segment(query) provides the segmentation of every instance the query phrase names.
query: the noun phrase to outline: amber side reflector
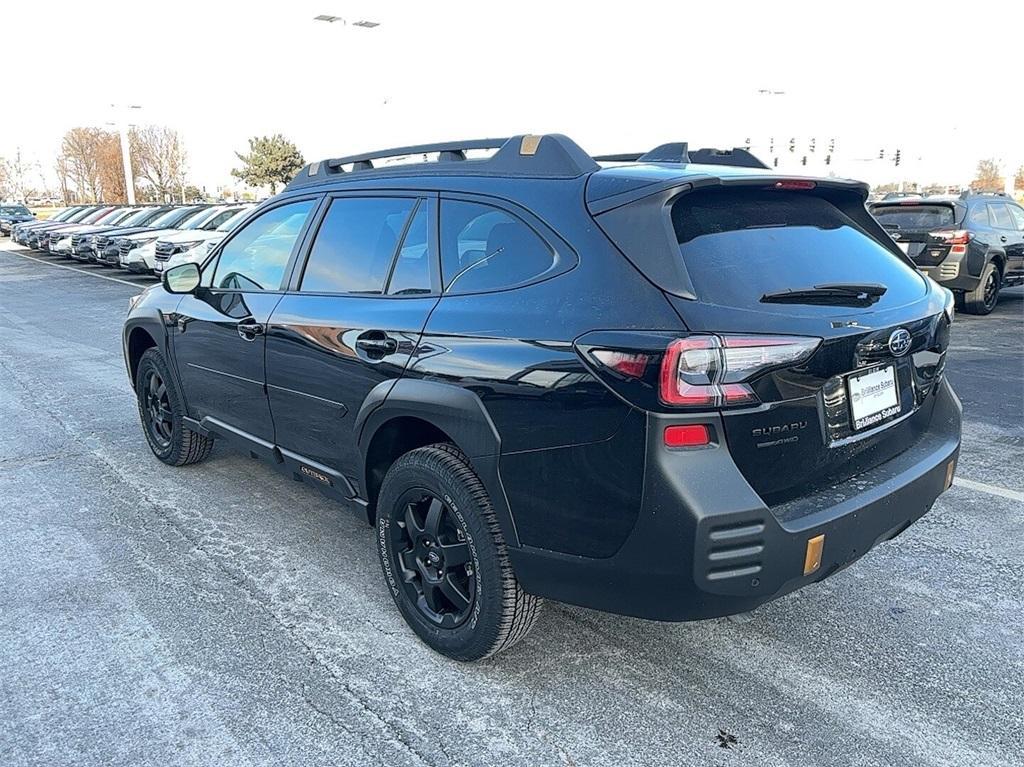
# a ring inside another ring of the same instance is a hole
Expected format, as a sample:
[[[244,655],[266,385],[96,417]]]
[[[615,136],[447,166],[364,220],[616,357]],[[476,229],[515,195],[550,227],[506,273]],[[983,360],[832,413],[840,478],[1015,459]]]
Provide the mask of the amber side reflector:
[[[944,489],[947,490],[950,488],[953,482],[955,469],[955,461],[950,461],[947,466],[945,480],[945,485]]]
[[[520,155],[532,155],[536,154],[540,141],[542,137],[537,135],[525,135],[521,141]]]
[[[825,537],[823,533],[808,540],[806,548],[804,568],[803,572],[805,576],[811,574],[819,569],[822,561],[823,544]]]

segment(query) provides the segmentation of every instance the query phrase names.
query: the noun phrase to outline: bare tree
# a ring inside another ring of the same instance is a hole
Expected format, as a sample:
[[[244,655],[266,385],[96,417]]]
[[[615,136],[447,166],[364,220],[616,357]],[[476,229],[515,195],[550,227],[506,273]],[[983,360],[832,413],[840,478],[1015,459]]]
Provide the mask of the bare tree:
[[[4,201],[13,196],[13,186],[11,182],[9,169],[7,160],[0,156],[0,202]]]
[[[187,159],[187,155],[181,138],[177,131],[167,127],[148,126],[141,128],[134,128],[130,134],[131,150],[134,162],[133,167],[137,166],[136,175],[150,184],[159,199],[170,200],[184,184]]]
[[[1017,190],[1024,190],[1024,164],[1017,169],[1015,174],[1014,181],[1014,188]]]
[[[69,205],[72,200],[71,190],[69,186],[70,176],[70,164],[65,154],[62,152],[56,157],[54,169],[64,205]]]
[[[19,200],[24,201],[26,197],[26,177],[29,167],[22,157],[20,146],[16,151],[13,159],[4,163],[7,180],[7,184],[9,187],[9,195]]]
[[[105,131],[97,145],[97,167],[104,201],[115,203],[127,203],[127,195],[119,136],[116,132]]]
[[[1002,191],[1004,187],[1004,180],[1000,172],[999,165],[995,159],[983,159],[978,162],[975,179],[972,181],[971,186],[975,191]]]
[[[61,152],[67,162],[68,174],[74,183],[81,199],[96,201],[100,199],[101,185],[99,165],[99,148],[106,132],[97,128],[77,127],[69,130],[62,139]]]

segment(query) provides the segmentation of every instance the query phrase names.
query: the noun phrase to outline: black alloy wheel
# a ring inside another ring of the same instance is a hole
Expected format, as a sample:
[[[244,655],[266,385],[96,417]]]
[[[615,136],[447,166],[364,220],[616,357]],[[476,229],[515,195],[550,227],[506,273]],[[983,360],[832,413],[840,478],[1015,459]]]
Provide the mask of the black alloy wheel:
[[[476,595],[477,583],[465,530],[449,506],[426,489],[415,488],[407,491],[400,502],[405,514],[390,529],[404,590],[421,614],[438,627],[453,628],[462,624],[470,615]]]
[[[998,270],[991,269],[984,284],[983,295],[983,302],[987,311],[990,312],[994,309],[998,299],[1000,276]]]
[[[156,368],[149,370],[144,394],[145,402],[146,426],[153,440],[162,447],[169,446],[173,435],[173,416],[171,410],[167,387]]]

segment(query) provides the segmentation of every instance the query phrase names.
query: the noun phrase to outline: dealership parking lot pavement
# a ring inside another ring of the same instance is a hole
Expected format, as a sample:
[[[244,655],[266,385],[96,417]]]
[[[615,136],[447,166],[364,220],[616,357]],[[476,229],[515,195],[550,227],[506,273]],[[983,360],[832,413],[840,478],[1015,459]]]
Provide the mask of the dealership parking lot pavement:
[[[1024,652],[1024,468],[1024,291],[1010,289],[990,318],[957,316],[948,371],[964,404],[964,444],[957,484],[920,523],[833,578],[762,608],[745,622],[651,623],[552,604],[528,638],[504,655],[478,665],[456,665],[424,648],[400,618],[384,588],[370,530],[310,489],[219,445],[208,463],[172,470],[149,455],[121,358],[119,334],[128,299],[146,280],[99,267],[55,268],[63,262],[10,247],[0,255],[0,754],[1,765],[696,765],[1005,765],[1022,764]]]

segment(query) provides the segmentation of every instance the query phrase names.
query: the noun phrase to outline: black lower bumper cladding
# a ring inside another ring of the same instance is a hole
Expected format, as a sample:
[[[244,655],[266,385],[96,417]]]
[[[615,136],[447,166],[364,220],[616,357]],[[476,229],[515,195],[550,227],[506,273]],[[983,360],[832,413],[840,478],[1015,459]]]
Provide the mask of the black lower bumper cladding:
[[[679,454],[650,441],[643,508],[633,532],[615,555],[601,559],[574,556],[528,547],[509,550],[517,575],[526,590],[541,596],[619,614],[666,621],[698,620],[743,612],[829,576],[858,559],[878,543],[896,537],[929,510],[938,496],[948,488],[960,447],[961,405],[945,380],[938,385],[931,425],[925,436],[905,452],[843,484],[773,507],[767,507],[743,478],[724,447]],[[822,545],[814,563],[808,557],[815,538]]]

